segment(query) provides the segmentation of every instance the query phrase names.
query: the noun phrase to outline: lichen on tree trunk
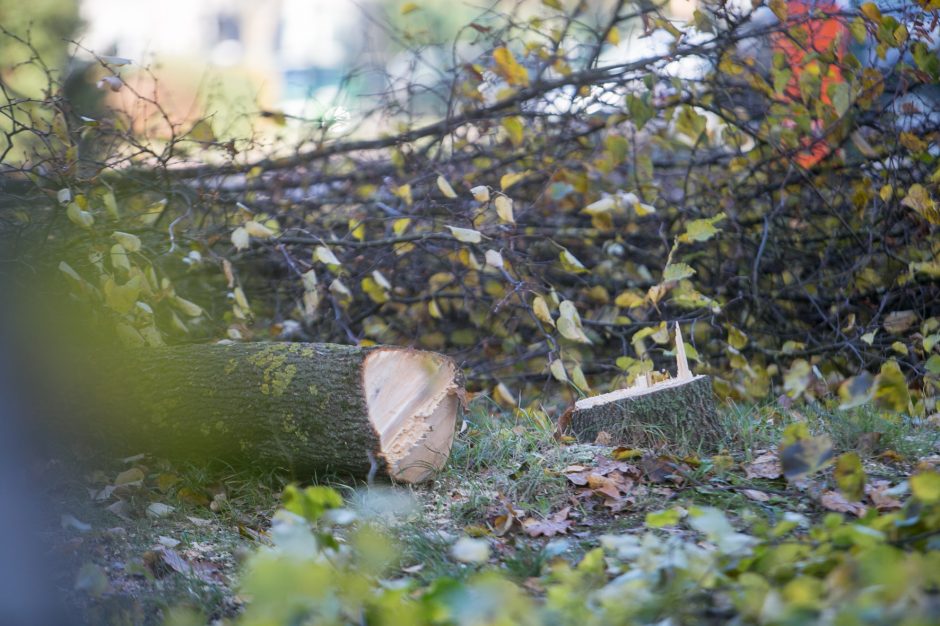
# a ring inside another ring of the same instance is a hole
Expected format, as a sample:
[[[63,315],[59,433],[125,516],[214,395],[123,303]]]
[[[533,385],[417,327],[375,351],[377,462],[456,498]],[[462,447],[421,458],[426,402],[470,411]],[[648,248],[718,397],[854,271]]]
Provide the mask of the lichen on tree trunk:
[[[568,412],[559,425],[561,431],[571,435],[580,441],[593,442],[602,431],[608,433],[613,443],[631,446],[664,449],[682,453],[695,452],[715,452],[721,445],[721,431],[710,378],[706,376],[698,376],[682,381],[677,380],[651,387],[641,393],[605,402],[600,396],[592,407],[593,397],[578,403]]]

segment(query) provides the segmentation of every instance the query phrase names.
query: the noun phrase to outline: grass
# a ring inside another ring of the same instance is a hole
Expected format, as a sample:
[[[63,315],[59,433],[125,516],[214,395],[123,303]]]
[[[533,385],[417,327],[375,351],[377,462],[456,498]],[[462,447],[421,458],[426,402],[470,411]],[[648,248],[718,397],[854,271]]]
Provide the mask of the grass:
[[[785,427],[794,421],[805,420],[815,434],[827,434],[837,452],[856,449],[869,461],[891,449],[906,458],[902,465],[880,469],[901,479],[919,457],[936,453],[940,432],[909,419],[888,419],[869,407],[840,411],[817,404],[785,409],[776,404],[728,405],[722,415],[724,456],[733,458],[736,466],[723,470],[707,456],[686,473],[683,485],[666,484],[670,491],[647,490],[622,512],[613,515],[596,496],[580,494],[561,471],[570,464],[592,465],[597,455],[610,455],[611,447],[556,442],[551,426],[534,414],[497,412],[481,401],[471,405],[464,430],[457,435],[448,465],[431,484],[412,488],[367,486],[327,476],[327,483],[342,492],[349,508],[389,530],[400,546],[400,570],[423,585],[442,578],[464,580],[478,569],[456,561],[449,552],[455,540],[464,535],[485,537],[494,551],[491,565],[524,587],[546,574],[548,563],[559,557],[574,563],[597,544],[603,533],[634,533],[643,529],[646,513],[672,507],[715,506],[744,524],[776,524],[788,510],[819,516],[826,512],[781,480],[747,479],[741,468],[761,450],[775,450]],[[66,474],[60,489],[59,509],[93,525],[71,557],[60,586],[71,589],[74,572],[86,561],[104,566],[113,591],[95,599],[73,591],[71,598],[93,623],[158,624],[169,607],[189,606],[213,620],[238,612],[237,579],[239,559],[260,544],[288,477],[282,473],[193,466],[174,467],[166,463],[143,461],[148,467],[144,487],[129,496],[132,520],[119,520],[85,492],[89,472]],[[170,572],[157,575],[144,562],[160,535],[180,540],[179,552],[198,549],[218,563],[220,575],[216,582]],[[515,524],[505,535],[497,532],[495,520],[508,512],[540,520],[567,506],[576,524],[569,533],[550,538],[530,537]],[[155,499],[177,507],[171,515],[154,519],[142,513]],[[128,466],[116,460],[98,469],[97,480],[110,479]],[[162,474],[177,477],[172,487],[162,492],[156,485]],[[765,501],[756,501],[745,494],[748,489],[767,494]],[[75,540],[76,532],[59,530],[63,544]],[[110,537],[108,528],[122,525],[127,533]],[[193,525],[189,517],[207,520],[207,525]],[[820,481],[831,481],[828,469]]]

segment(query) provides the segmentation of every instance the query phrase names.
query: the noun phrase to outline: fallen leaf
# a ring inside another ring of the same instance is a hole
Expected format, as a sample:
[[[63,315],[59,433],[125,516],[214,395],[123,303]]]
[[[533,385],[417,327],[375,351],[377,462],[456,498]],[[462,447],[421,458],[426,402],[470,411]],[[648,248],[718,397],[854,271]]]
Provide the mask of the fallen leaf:
[[[462,537],[455,542],[451,549],[451,555],[458,561],[466,563],[473,563],[478,564],[489,560],[490,550],[489,544],[486,540],[467,537]]]
[[[175,507],[157,502],[153,502],[147,507],[146,511],[148,516],[156,518],[163,517],[175,511]]]
[[[677,484],[685,482],[684,474],[691,470],[689,467],[683,464],[679,464],[664,456],[652,457],[654,456],[646,456],[641,460],[640,465],[646,478],[650,481],[655,483],[670,482]]]
[[[525,531],[529,536],[534,537],[543,536],[548,537],[552,537],[558,534],[565,534],[573,524],[573,521],[567,519],[571,506],[564,508],[557,512],[549,518],[542,520],[537,520],[530,518],[523,522],[523,527]]]
[[[63,514],[60,521],[62,529],[71,528],[80,532],[89,532],[93,527],[89,524],[79,520],[71,514]]]
[[[78,571],[74,585],[75,590],[82,591],[87,593],[95,597],[99,597],[105,593],[110,589],[110,583],[105,572],[100,566],[90,562],[84,564]]]
[[[751,489],[744,489],[740,492],[748,498],[755,501],[762,502],[766,502],[770,500],[770,495],[765,492]]]
[[[611,478],[607,476],[603,476],[593,473],[588,476],[587,486],[597,494],[601,494],[615,499],[620,497],[621,492],[616,482]]]
[[[836,512],[852,514],[858,517],[862,517],[866,512],[866,507],[859,502],[850,502],[840,493],[836,491],[827,491],[822,494],[820,502],[824,508]]]
[[[757,457],[749,464],[745,468],[746,478],[757,478],[776,479],[783,475],[782,467],[779,458],[775,452],[768,452]]]
[[[120,473],[115,479],[114,484],[115,487],[122,486],[129,486],[142,484],[144,477],[144,473],[139,467],[134,467]]]
[[[644,454],[642,450],[634,449],[635,448],[618,447],[612,451],[611,455],[615,460],[622,461],[637,459],[641,458]]]
[[[597,435],[594,442],[596,445],[600,445],[605,446],[610,445],[612,438],[611,434],[605,431],[600,431]]]
[[[902,506],[901,501],[886,493],[891,487],[890,482],[885,480],[881,480],[865,485],[865,491],[869,499],[878,511],[884,511],[899,510]]]
[[[114,514],[123,520],[130,521],[129,508],[127,504],[124,500],[119,500],[106,507],[106,510]]]

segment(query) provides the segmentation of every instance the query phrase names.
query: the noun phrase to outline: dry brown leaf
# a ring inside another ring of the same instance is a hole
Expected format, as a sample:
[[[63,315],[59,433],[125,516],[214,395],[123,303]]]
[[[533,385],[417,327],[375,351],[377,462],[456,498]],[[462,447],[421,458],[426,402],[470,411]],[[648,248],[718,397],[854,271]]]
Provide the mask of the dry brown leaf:
[[[619,498],[621,494],[621,490],[617,484],[612,478],[592,473],[588,477],[588,487],[594,491],[594,493],[604,495],[610,498]]]
[[[765,492],[757,490],[749,489],[744,489],[740,492],[748,498],[752,500],[760,502],[764,502],[769,501],[770,495]]]
[[[865,486],[865,491],[872,504],[880,511],[899,510],[902,506],[902,502],[892,496],[884,494],[891,486],[889,481],[883,480],[879,480]]]
[[[611,434],[605,431],[600,431],[597,435],[594,442],[597,445],[607,446],[611,444],[612,440]]]
[[[647,456],[642,459],[640,465],[646,478],[650,481],[656,483],[671,482],[678,485],[685,482],[685,476],[690,470],[689,466],[681,463],[677,463],[667,457],[661,456],[657,457]]]
[[[549,518],[542,520],[536,520],[532,518],[527,519],[523,523],[524,530],[529,536],[534,537],[542,536],[551,537],[557,534],[566,534],[569,529],[573,525],[573,521],[567,519],[571,506],[562,509]]]
[[[767,452],[757,457],[749,464],[745,468],[747,478],[759,478],[776,479],[782,476],[782,467],[776,452]]]
[[[836,512],[853,514],[858,517],[862,517],[866,512],[866,507],[859,502],[850,502],[844,498],[841,493],[834,491],[827,491],[821,495],[820,502],[824,508]]]

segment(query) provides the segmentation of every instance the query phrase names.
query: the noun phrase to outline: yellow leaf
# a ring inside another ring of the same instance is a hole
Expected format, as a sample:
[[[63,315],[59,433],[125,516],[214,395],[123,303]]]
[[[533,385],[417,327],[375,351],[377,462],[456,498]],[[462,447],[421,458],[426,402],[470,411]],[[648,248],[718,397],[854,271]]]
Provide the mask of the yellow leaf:
[[[576,387],[583,392],[590,392],[590,387],[586,380],[582,368],[577,364],[573,369],[571,378]]]
[[[848,452],[840,456],[837,460],[834,472],[834,476],[841,492],[846,499],[852,502],[857,502],[861,500],[864,495],[864,489],[866,480],[866,476],[859,457],[857,453],[853,452]]]
[[[616,27],[612,27],[609,32],[607,37],[607,41],[611,44],[615,46],[619,45],[620,41],[621,41],[619,32]]]
[[[394,194],[400,198],[405,201],[406,205],[411,206],[413,203],[413,198],[410,184],[405,184],[398,187],[394,190]]]
[[[560,359],[556,359],[550,363],[550,371],[553,377],[560,382],[568,382],[568,377],[563,363]]]
[[[931,470],[918,473],[910,478],[910,485],[912,493],[921,503],[928,505],[932,505],[940,502],[940,473]]]
[[[499,269],[504,267],[504,262],[501,253],[498,251],[490,249],[485,252],[485,263],[490,266]]]
[[[254,220],[250,220],[245,223],[244,228],[249,236],[259,239],[266,239],[271,237],[275,234],[270,228]]]
[[[126,251],[131,253],[138,252],[141,248],[141,240],[135,235],[119,231],[116,231],[111,234]]]
[[[365,237],[365,230],[363,222],[359,220],[355,219],[350,219],[348,222],[349,227],[351,236],[355,239],[359,241],[364,241]]]
[[[439,175],[436,180],[437,186],[441,193],[446,197],[450,199],[454,199],[457,198],[457,194],[447,180],[443,176]]]
[[[407,15],[411,13],[420,9],[418,4],[414,2],[408,2],[403,4],[400,10],[400,15]]]
[[[209,121],[204,119],[195,123],[189,133],[189,137],[193,140],[199,142],[212,142],[216,141],[216,137]]]
[[[372,273],[372,276],[375,281],[377,285],[386,290],[391,290],[392,286],[386,277],[378,270],[374,270]]]
[[[573,341],[585,343],[591,343],[590,339],[583,332],[580,316],[573,302],[566,300],[560,303],[559,308],[560,315],[557,323],[557,327],[562,336]]]
[[[367,276],[361,280],[361,286],[363,290],[374,303],[381,304],[389,300],[386,290],[381,287],[373,277]]]
[[[900,412],[908,410],[911,399],[906,380],[897,362],[893,359],[884,363],[876,380],[874,397],[877,404],[882,408]]]
[[[70,221],[83,228],[90,229],[95,221],[93,215],[89,212],[83,210],[76,202],[72,202],[68,206],[66,213]]]
[[[237,305],[242,309],[247,310],[250,308],[246,297],[242,288],[237,286],[233,291],[234,298]]]
[[[125,272],[130,272],[130,265],[127,252],[121,244],[116,244],[111,247],[110,252],[111,266],[117,270],[119,269]]]
[[[138,275],[130,279],[123,285],[117,285],[113,279],[108,278],[103,285],[103,289],[106,305],[115,311],[122,314],[130,312],[136,302],[141,290],[141,277]]]
[[[492,394],[494,399],[501,405],[513,407],[517,406],[517,402],[508,388],[504,384],[500,382],[493,389]]]
[[[329,265],[339,266],[341,263],[330,249],[325,246],[317,246],[314,251],[313,256],[313,260]]]
[[[522,173],[508,173],[502,176],[500,180],[500,186],[502,191],[505,191],[527,176],[528,172],[524,172]]]
[[[250,239],[248,231],[243,227],[238,227],[232,232],[231,239],[233,245],[235,246],[236,250],[240,250],[247,249],[250,245]]]
[[[495,200],[494,203],[497,214],[503,222],[514,223],[513,200],[505,195],[498,195]]]
[[[411,218],[399,218],[394,221],[392,227],[393,233],[397,236],[401,236],[409,226],[411,222]]]
[[[606,196],[586,206],[581,212],[589,215],[594,216],[610,212],[612,210],[617,206],[616,201],[613,196]]]
[[[920,184],[915,184],[910,187],[906,196],[900,203],[914,210],[930,223],[936,225],[940,225],[940,209],[937,205],[924,186]]]
[[[532,306],[534,313],[539,320],[554,327],[555,323],[545,300],[542,296],[536,296],[533,301]]]
[[[791,365],[784,378],[784,388],[790,397],[796,398],[805,391],[809,384],[811,379],[812,371],[811,365],[804,359],[797,359]]]
[[[189,317],[197,317],[203,314],[203,309],[198,305],[190,301],[176,295],[172,303],[183,313]]]
[[[559,254],[559,258],[562,266],[566,271],[574,273],[582,273],[587,272],[587,270],[580,260],[575,257],[571,252],[564,248]]]
[[[640,306],[644,304],[645,298],[634,291],[625,291],[618,295],[615,300],[615,304],[620,307],[627,308],[632,308]]]
[[[509,136],[510,140],[513,145],[518,147],[523,143],[524,137],[524,128],[522,120],[519,116],[511,116],[504,119],[502,125]]]
[[[527,69],[518,63],[510,51],[504,47],[499,47],[494,50],[493,55],[496,66],[495,71],[499,75],[510,85],[529,86],[529,79]]]
[[[428,304],[428,311],[431,317],[435,319],[441,319],[442,315],[439,307],[435,300],[431,299]]]
[[[451,232],[454,238],[463,243],[480,243],[482,238],[481,234],[478,230],[462,228],[447,225],[447,227]]]
[[[470,191],[476,201],[483,203],[487,202],[490,197],[489,187],[482,185],[473,187]]]
[[[860,7],[860,11],[870,20],[880,24],[882,17],[879,7],[873,2],[867,2]]]

